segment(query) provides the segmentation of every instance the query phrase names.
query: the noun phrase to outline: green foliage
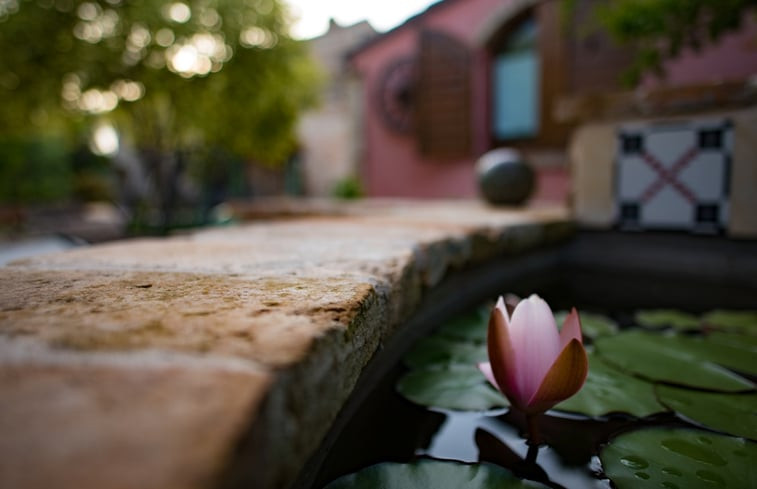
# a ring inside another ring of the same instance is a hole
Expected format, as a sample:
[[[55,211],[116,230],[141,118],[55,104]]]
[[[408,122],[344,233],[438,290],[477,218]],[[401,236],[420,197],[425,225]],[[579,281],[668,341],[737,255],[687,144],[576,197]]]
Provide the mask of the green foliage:
[[[754,410],[757,405],[757,393],[746,393],[728,394],[713,392],[706,392],[690,389],[684,389],[658,384],[655,388],[661,402],[684,417],[704,426],[736,436],[757,439],[757,415]]]
[[[481,372],[473,365],[451,363],[443,365],[415,369],[409,372],[400,379],[397,384],[397,391],[407,399],[417,404],[432,407],[463,411],[483,411],[495,408],[508,406],[507,400],[485,380]]]
[[[65,146],[61,141],[56,139],[36,140],[15,139],[0,142],[0,203],[25,204],[37,204],[70,198],[72,190],[72,173]]]
[[[676,310],[668,309],[657,309],[653,310],[640,310],[635,312],[635,320],[642,326],[655,328],[660,327],[665,327],[669,326],[675,329],[684,330],[694,330],[699,328],[700,324],[699,318],[691,314]]]
[[[664,74],[663,65],[665,61],[676,57],[686,48],[697,50],[708,44],[715,42],[725,34],[738,29],[747,12],[757,6],[757,1],[753,0],[614,0],[600,3],[596,10],[597,18],[600,24],[604,26],[618,42],[635,46],[637,50],[637,56],[632,66],[625,75],[626,81],[632,85],[637,84],[645,73],[652,72],[660,75]],[[577,0],[566,0],[566,8],[570,9]]]
[[[595,344],[601,358],[611,364],[648,380],[668,383],[676,385],[725,392],[740,392],[754,389],[755,385],[747,379],[726,368],[735,365],[745,372],[751,374],[754,368],[747,370],[749,362],[754,363],[754,351],[749,348],[740,349],[732,345],[723,345],[702,339],[687,339],[680,336],[666,335],[636,330],[599,338]]]
[[[361,183],[359,179],[355,177],[347,177],[337,182],[332,191],[333,197],[344,199],[357,199],[363,197],[364,191]]]
[[[595,353],[589,352],[589,372],[585,383],[581,390],[574,396],[558,404],[554,409],[585,414],[591,416],[601,416],[616,412],[624,412],[639,417],[643,417],[666,410],[656,399],[653,384],[624,373],[602,361]]]
[[[222,147],[242,157],[272,164],[282,163],[295,147],[294,128],[298,112],[313,103],[317,92],[315,70],[302,43],[288,36],[288,15],[279,0],[194,0],[184,3],[161,0],[13,0],[0,2],[0,106],[0,132],[6,135],[61,134],[71,137],[101,117],[114,121],[123,135],[135,146],[164,152],[197,147]]]
[[[675,488],[694,488],[713,487],[730,488],[753,487],[757,472],[753,463],[757,454],[757,445],[738,438],[728,437],[697,430],[661,428],[648,428],[625,433],[612,440],[610,444],[603,448],[600,455],[604,471],[618,489]]]

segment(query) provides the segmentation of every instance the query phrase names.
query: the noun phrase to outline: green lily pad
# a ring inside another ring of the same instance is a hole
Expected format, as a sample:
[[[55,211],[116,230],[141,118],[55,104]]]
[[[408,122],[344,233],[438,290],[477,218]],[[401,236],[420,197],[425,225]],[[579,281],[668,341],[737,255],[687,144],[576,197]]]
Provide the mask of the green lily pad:
[[[651,428],[625,433],[612,440],[600,453],[604,471],[618,489],[638,489],[657,488],[679,489],[712,487],[731,488],[742,488],[753,487],[757,477],[757,444],[737,438],[713,434],[697,430],[661,428]]]
[[[456,489],[462,488],[471,489],[512,489],[545,488],[546,486],[536,482],[518,479],[507,469],[488,463],[470,464],[449,461],[423,460],[408,464],[392,463],[384,463],[371,466],[355,473],[346,475],[327,485],[325,489]]]
[[[472,312],[457,317],[447,322],[440,327],[436,334],[453,339],[457,339],[472,342],[478,342],[482,343],[486,342],[487,338],[489,316],[493,306],[482,306]]]
[[[700,325],[700,320],[697,316],[677,310],[669,309],[657,309],[655,310],[641,310],[636,312],[635,317],[637,323],[643,326],[656,328],[657,327],[670,327],[680,330],[686,330],[699,329]]]
[[[755,334],[757,333],[757,311],[714,310],[702,316],[703,323],[713,327],[723,329],[723,330]]]
[[[674,384],[713,390],[731,392],[750,390],[754,388],[752,382],[705,358],[701,357],[699,349],[693,349],[678,337],[640,331],[627,331],[612,336],[600,337],[595,343],[595,347],[602,358],[613,365],[653,381],[662,381]]]
[[[412,402],[429,407],[466,411],[482,411],[494,408],[509,406],[506,398],[489,384],[482,373],[474,365],[449,365],[445,367],[419,369],[408,372],[397,382],[397,389],[400,394]]]
[[[435,335],[421,339],[404,358],[406,364],[412,368],[421,368],[436,365],[453,364],[474,365],[480,362],[488,361],[487,346],[483,344],[468,342]]]
[[[556,405],[554,409],[580,413],[592,416],[600,416],[615,412],[624,412],[639,417],[643,417],[666,410],[657,400],[654,391],[654,386],[650,383],[628,375],[608,365],[599,359],[597,355],[589,352],[589,372],[585,383],[581,390],[574,396]]]
[[[742,348],[750,348],[754,351],[757,351],[757,335],[715,331],[707,332],[706,338],[710,341],[721,344],[736,346]]]
[[[673,345],[677,345],[700,358],[746,374],[757,375],[757,346],[751,341],[752,337],[739,334],[715,333],[705,336],[684,336],[670,337],[663,340]]]
[[[594,339],[600,336],[616,333],[618,329],[617,323],[611,319],[603,315],[584,312],[579,312],[583,336]],[[564,321],[568,314],[568,311],[560,311],[555,314],[555,319],[558,327],[562,327]]]
[[[757,394],[753,393],[745,394],[729,394],[704,392],[658,385],[656,391],[659,398],[662,403],[689,419],[706,427],[734,435],[757,440]]]

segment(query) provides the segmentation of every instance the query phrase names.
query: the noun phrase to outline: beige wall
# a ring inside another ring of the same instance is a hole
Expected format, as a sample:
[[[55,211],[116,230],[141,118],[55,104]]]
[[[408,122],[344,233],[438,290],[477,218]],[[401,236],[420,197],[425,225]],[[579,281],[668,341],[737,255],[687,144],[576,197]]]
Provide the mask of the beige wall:
[[[325,81],[321,97],[321,107],[303,115],[298,128],[298,135],[301,147],[302,169],[306,194],[314,196],[329,196],[338,182],[357,173],[362,138],[360,126],[360,83],[348,70],[345,62],[347,54],[357,46],[376,35],[375,31],[366,21],[350,26],[340,26],[332,22],[329,31],[324,35],[309,41],[312,56],[322,69]]]
[[[730,237],[745,238],[757,238],[757,106],[746,109],[723,112],[714,112],[688,116],[662,119],[628,120],[589,124],[580,127],[572,137],[569,150],[573,185],[572,199],[574,216],[580,225],[591,228],[611,228],[616,220],[615,163],[617,147],[617,132],[620,126],[630,124],[691,121],[698,119],[728,118],[733,124],[733,146],[730,179],[729,215],[726,232]]]

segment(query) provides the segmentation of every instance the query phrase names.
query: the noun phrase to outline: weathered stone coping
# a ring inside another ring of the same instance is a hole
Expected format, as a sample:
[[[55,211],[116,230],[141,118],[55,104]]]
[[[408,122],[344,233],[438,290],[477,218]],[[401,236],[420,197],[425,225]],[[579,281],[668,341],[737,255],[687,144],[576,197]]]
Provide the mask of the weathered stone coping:
[[[18,261],[0,271],[0,488],[179,488],[234,487],[285,488],[293,482],[306,460],[313,455],[369,360],[448,274],[567,238],[573,229],[563,209],[495,210],[474,202],[368,202],[349,207],[339,216],[266,221],[163,239],[138,239],[85,248]]]

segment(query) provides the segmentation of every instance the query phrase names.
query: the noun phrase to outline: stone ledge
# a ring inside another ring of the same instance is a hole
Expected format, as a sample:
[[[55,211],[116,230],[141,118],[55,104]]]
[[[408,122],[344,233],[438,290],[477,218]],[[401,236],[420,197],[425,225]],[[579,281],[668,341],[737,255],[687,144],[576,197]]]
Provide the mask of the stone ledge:
[[[439,283],[449,272],[563,239],[573,230],[563,209],[517,211],[495,210],[473,202],[367,202],[339,207],[329,216],[267,221],[164,239],[144,239],[120,242],[18,261],[0,270],[0,394],[4,401],[0,409],[0,487],[150,488],[235,486],[227,471],[232,461],[243,458],[256,488],[286,488],[319,444],[366,364],[380,347],[412,313],[428,289]]]

